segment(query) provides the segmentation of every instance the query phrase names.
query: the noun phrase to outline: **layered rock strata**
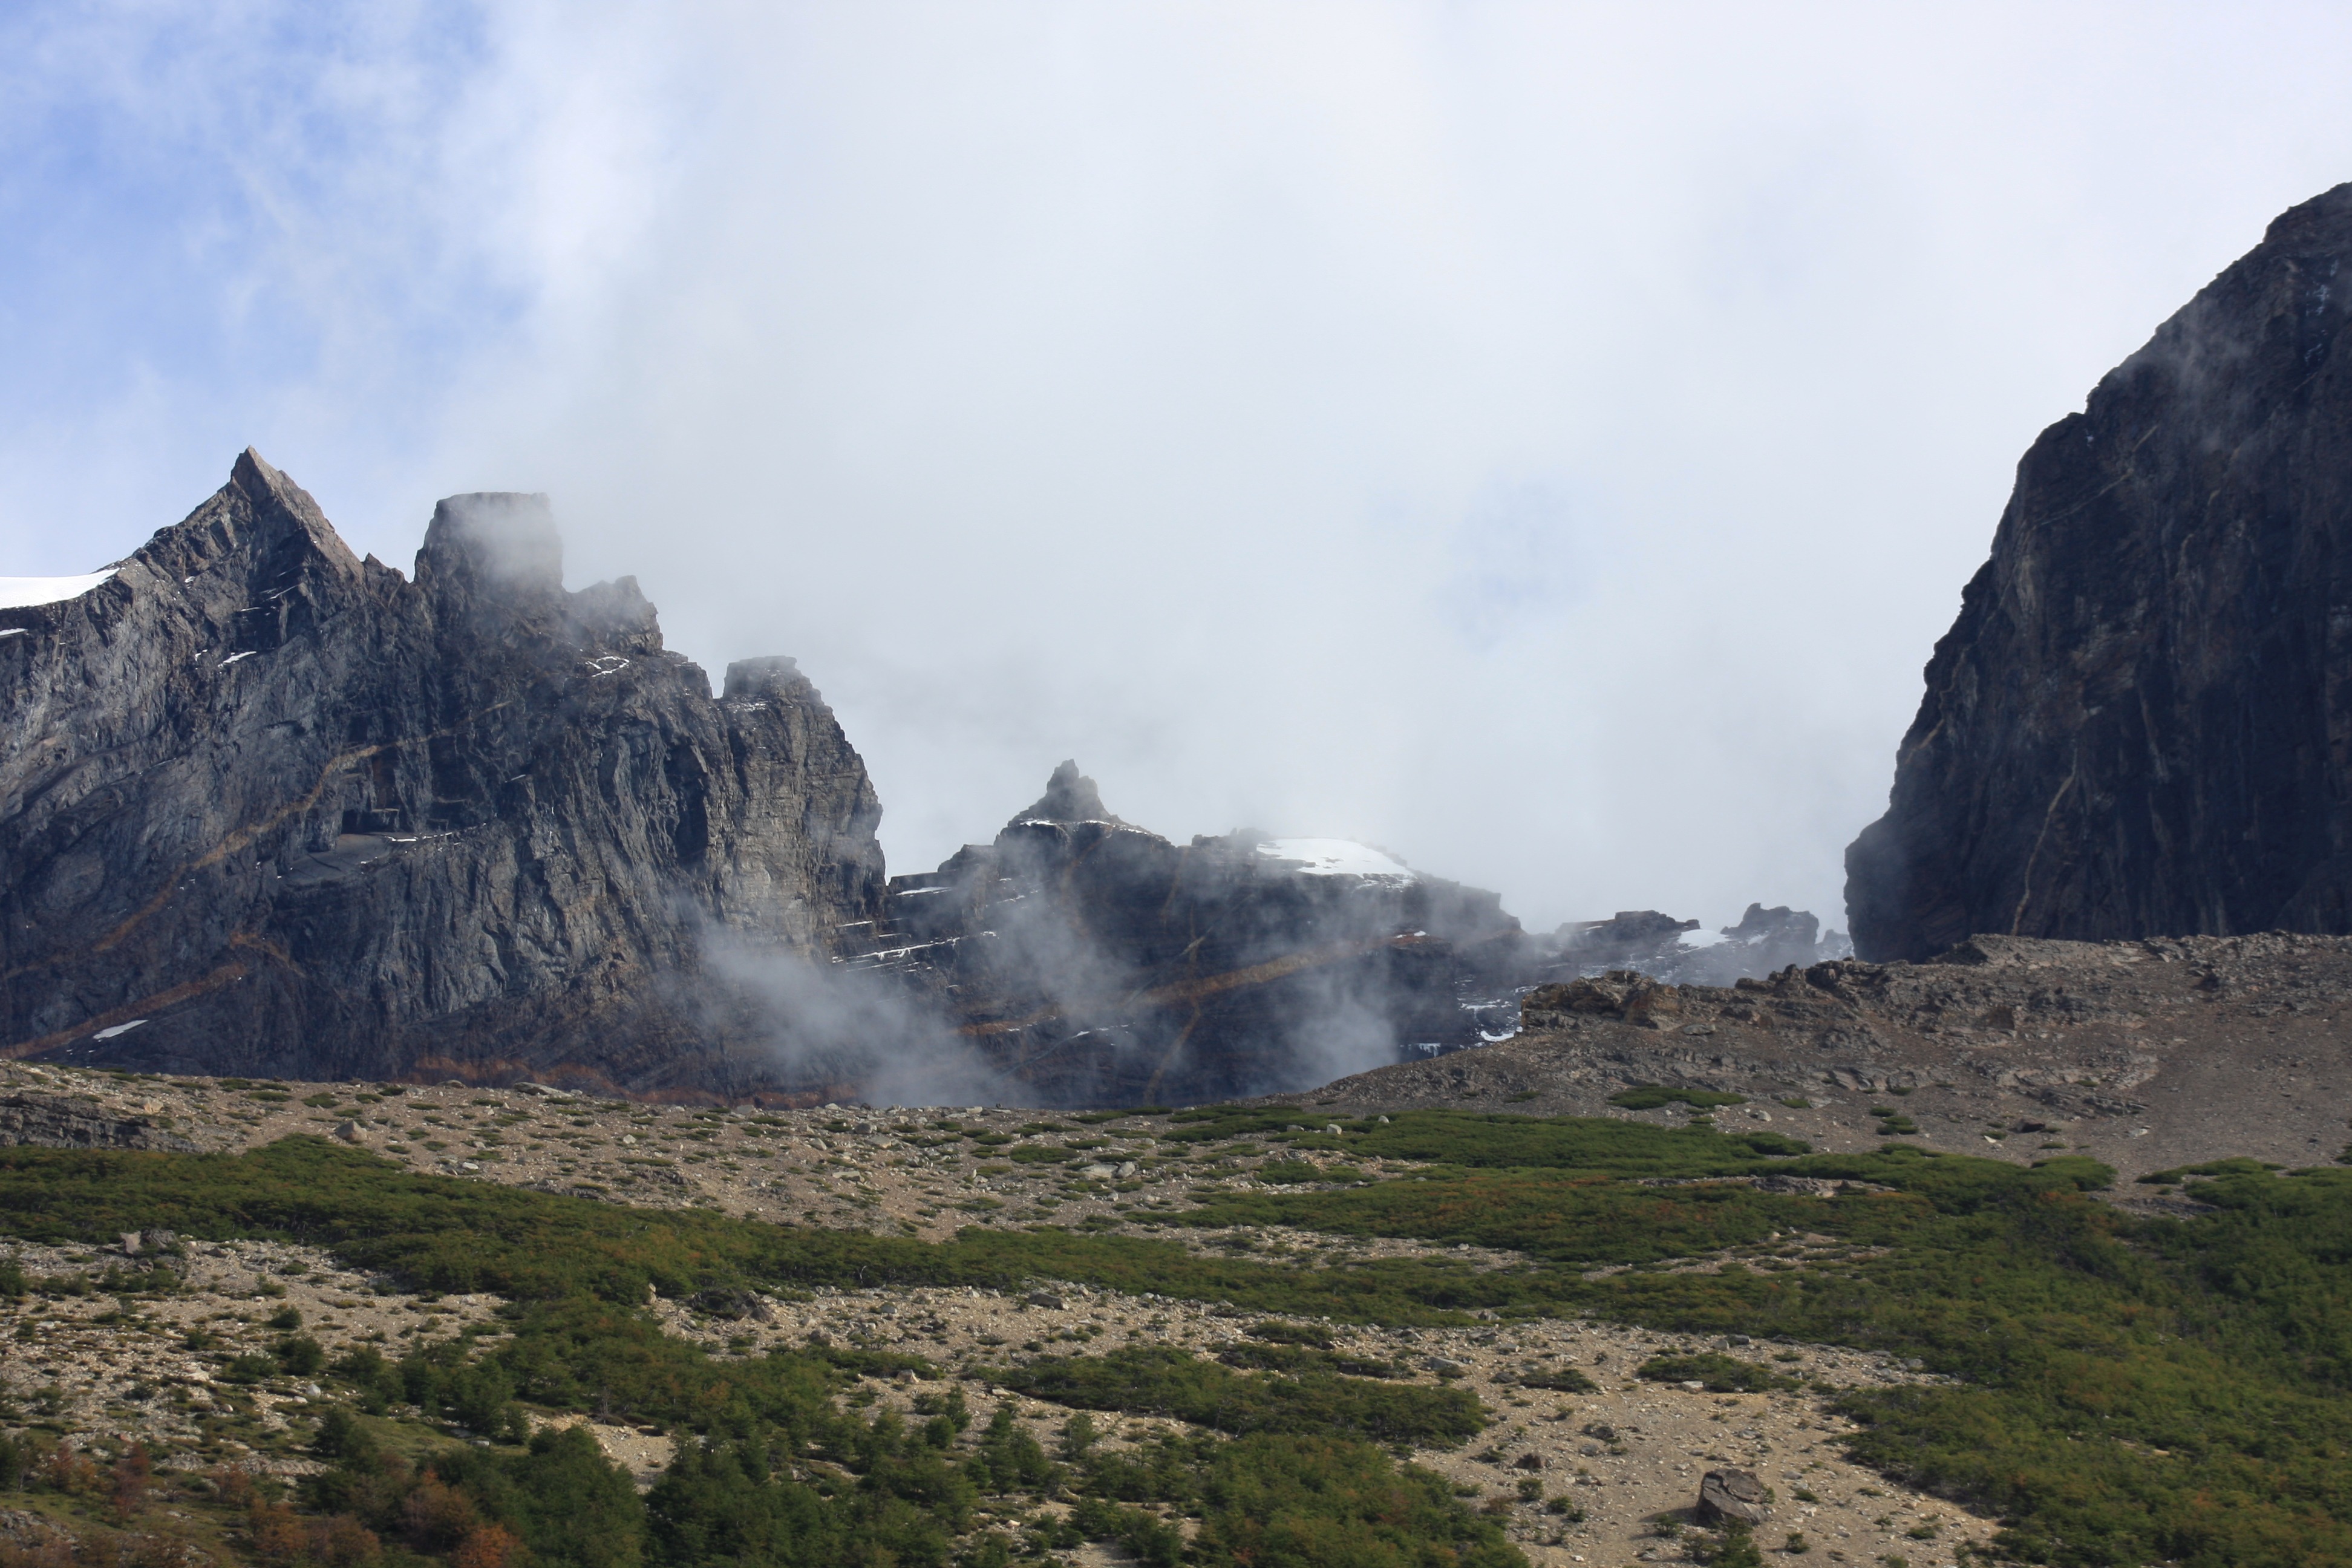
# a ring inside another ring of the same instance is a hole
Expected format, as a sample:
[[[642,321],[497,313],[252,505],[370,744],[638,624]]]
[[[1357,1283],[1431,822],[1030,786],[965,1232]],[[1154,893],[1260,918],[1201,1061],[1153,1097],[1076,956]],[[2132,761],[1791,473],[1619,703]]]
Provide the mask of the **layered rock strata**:
[[[2023,458],[1989,559],[1927,668],[1925,700],[1901,746],[1888,811],[1849,848],[1847,894],[1856,951],[1866,959],[1920,959],[1978,932],[2084,939],[2352,929],[2352,361],[2334,358],[2352,301],[2352,184],[2294,208],[2093,391],[2084,410],[2048,427]]]
[[[701,962],[710,932],[767,950],[821,955],[835,927],[870,917],[884,890],[877,800],[862,763],[816,691],[786,658],[733,664],[717,699],[702,669],[664,647],[655,612],[630,578],[568,593],[544,497],[455,496],[437,507],[411,578],[347,549],[309,495],[248,451],[222,489],[84,593],[0,612],[0,1038],[10,1056],[50,1055],[161,1068],[324,1078],[559,1078],[641,1089],[758,1083],[772,1077],[763,1037]]]

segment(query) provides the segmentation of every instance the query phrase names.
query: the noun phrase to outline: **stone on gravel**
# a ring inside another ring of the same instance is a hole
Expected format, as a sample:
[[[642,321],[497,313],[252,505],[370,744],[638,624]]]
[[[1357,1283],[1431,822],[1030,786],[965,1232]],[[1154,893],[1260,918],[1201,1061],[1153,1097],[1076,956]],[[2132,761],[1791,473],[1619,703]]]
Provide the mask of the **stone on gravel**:
[[[688,1298],[687,1306],[708,1316],[732,1321],[770,1321],[773,1314],[759,1294],[746,1289],[728,1287],[713,1287],[698,1291]]]
[[[1707,1471],[1702,1479],[1697,1509],[1700,1523],[1731,1522],[1753,1527],[1762,1524],[1769,1516],[1761,1480],[1750,1470],[1727,1468]]]

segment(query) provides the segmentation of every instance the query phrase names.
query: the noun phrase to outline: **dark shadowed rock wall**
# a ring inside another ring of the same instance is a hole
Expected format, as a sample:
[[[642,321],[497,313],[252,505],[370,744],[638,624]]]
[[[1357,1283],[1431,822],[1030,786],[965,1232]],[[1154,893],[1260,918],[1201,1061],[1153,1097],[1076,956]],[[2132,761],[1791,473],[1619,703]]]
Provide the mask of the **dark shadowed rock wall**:
[[[2084,940],[2285,930],[2352,931],[2352,353],[2336,357],[2352,295],[2352,184],[2294,208],[2093,391],[2085,409],[2047,428],[2023,458],[1989,561],[1966,588],[1960,615],[1927,665],[1925,700],[1900,749],[1889,810],[1849,848],[1847,895],[1856,952],[1867,960],[1920,959],[1979,931]]]
[[[844,964],[869,979],[894,978],[943,1016],[969,1047],[1025,1096],[1054,1104],[1190,1102],[1308,1087],[1407,1055],[1471,1047],[1517,1027],[1516,983],[1531,962],[1527,936],[1493,894],[1420,874],[1360,846],[1243,833],[1179,844],[1115,817],[1074,763],[1064,763],[1036,804],[1015,816],[988,846],[968,846],[933,873],[898,878],[868,952]]]
[[[411,580],[348,551],[308,495],[248,451],[220,491],[79,598],[0,613],[0,1038],[11,1055],[53,1054],[186,1070],[319,1077],[573,1076],[636,1088],[759,1082],[765,1063],[731,1035],[698,954],[706,930],[783,951],[823,954],[835,927],[871,917],[884,891],[876,797],[861,762],[815,690],[785,658],[735,664],[716,700],[702,670],[663,646],[654,610],[629,578],[569,593],[543,497],[454,497],[437,509]]]

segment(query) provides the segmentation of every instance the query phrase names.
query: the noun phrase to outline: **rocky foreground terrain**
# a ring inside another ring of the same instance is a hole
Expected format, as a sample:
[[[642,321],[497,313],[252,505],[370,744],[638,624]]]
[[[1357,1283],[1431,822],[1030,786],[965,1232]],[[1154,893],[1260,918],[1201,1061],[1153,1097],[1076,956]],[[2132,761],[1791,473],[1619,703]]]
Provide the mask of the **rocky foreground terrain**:
[[[1118,1228],[1179,1205],[1192,1183],[1244,1184],[1275,1155],[1260,1148],[1193,1160],[1159,1155],[1138,1118],[1079,1127],[991,1108],[753,1113],[652,1108],[541,1092],[154,1080],[17,1067],[1,1105],[30,1136],[240,1151],[299,1133],[341,1138],[425,1170],[623,1199],[938,1236],[959,1226],[1042,1220]],[[1342,1331],[1342,1348],[1475,1391],[1503,1419],[1469,1446],[1413,1455],[1467,1489],[1510,1500],[1532,1479],[1538,1503],[1503,1502],[1512,1534],[1540,1563],[1605,1563],[1675,1556],[1656,1524],[1689,1509],[1701,1473],[1724,1465],[1756,1469],[1789,1497],[1774,1513],[1782,1531],[1810,1532],[1832,1561],[1871,1561],[1898,1548],[1924,1564],[1990,1532],[1989,1523],[1853,1467],[1828,1440],[1852,1424],[1824,1413],[1821,1393],[1717,1394],[1631,1380],[1644,1356],[1701,1342],[1585,1322],[1547,1322],[1500,1329]],[[397,1354],[409,1342],[493,1319],[494,1297],[419,1297],[345,1269],[316,1247],[254,1242],[184,1247],[185,1291],[127,1315],[110,1296],[17,1305],[0,1349],[0,1373],[16,1401],[66,1433],[145,1443],[161,1467],[297,1476],[323,1468],[301,1449],[319,1384],[299,1376],[237,1384],[236,1358],[266,1353],[299,1328],[332,1357],[361,1342]],[[1060,1288],[1024,1295],[976,1290],[823,1291],[767,1306],[765,1321],[703,1314],[688,1301],[654,1304],[666,1329],[733,1355],[818,1339],[898,1347],[961,1371],[1051,1351],[1170,1342],[1212,1354],[1240,1341],[1248,1313],[1110,1291]],[[1242,1247],[1259,1257],[1397,1256],[1433,1250],[1393,1240],[1347,1243],[1304,1232],[1185,1232],[1198,1250]],[[1916,1378],[1885,1358],[1815,1346],[1772,1347],[1774,1367],[1849,1388]],[[136,1266],[138,1237],[104,1250],[22,1247],[14,1255],[29,1275],[59,1276]],[[648,1484],[673,1450],[666,1433],[589,1421],[601,1447]],[[1072,1412],[971,1381],[966,1393],[982,1421],[1003,1397],[1047,1441]],[[1549,1364],[1580,1369],[1599,1391],[1570,1397],[1521,1387],[1527,1370]],[[1073,1150],[1068,1166],[996,1158],[1002,1150]],[[877,1386],[879,1398],[904,1407],[927,1386],[910,1379]],[[1162,1425],[1106,1418],[1114,1444]],[[1585,1516],[1566,1524],[1539,1503],[1565,1497]]]
[[[1687,1124],[1689,1105],[1618,1106],[1637,1085],[1742,1096],[1712,1112],[1718,1126],[1767,1126],[1832,1151],[1903,1141],[2022,1163],[2085,1152],[2135,1174],[2235,1153],[2308,1164],[2343,1148],[2352,1058],[2334,1020],[2352,1000],[2352,939],[2276,936],[2092,945],[1985,938],[1932,965],[1827,963],[1729,988],[1667,987],[1625,974],[1548,987],[1527,998],[1527,1029],[1506,1044],[1361,1076],[1286,1101],[1302,1122],[1437,1105]],[[1507,1268],[1514,1255],[1271,1228],[1167,1226],[1199,1194],[1257,1188],[1263,1173],[1297,1192],[1304,1159],[1340,1187],[1408,1171],[1410,1163],[1283,1150],[1249,1137],[1199,1149],[1164,1141],[1165,1117],[1108,1112],[1073,1117],[1015,1108],[655,1106],[552,1089],[151,1078],[18,1064],[0,1070],[0,1136],[17,1142],[237,1152],[301,1134],[336,1140],[418,1170],[654,1207],[697,1206],[756,1218],[942,1239],[963,1226],[1039,1225],[1174,1238],[1198,1252],[1307,1262],[1436,1253]],[[1852,1425],[1825,1411],[1826,1389],[1921,1380],[1888,1358],[1817,1345],[1738,1343],[1577,1321],[1536,1321],[1451,1329],[1328,1328],[1339,1350],[1475,1391],[1501,1419],[1470,1444],[1413,1457],[1487,1499],[1536,1563],[1616,1564],[1677,1555],[1657,1525],[1689,1507],[1705,1471],[1748,1468],[1775,1490],[1770,1539],[1799,1531],[1826,1562],[1945,1563],[1992,1524],[1848,1464],[1831,1439]],[[314,1382],[298,1374],[236,1382],[236,1357],[263,1352],[299,1325],[331,1358],[359,1342],[400,1350],[467,1323],[496,1326],[494,1297],[422,1298],[289,1243],[183,1245],[184,1293],[130,1308],[106,1294],[18,1301],[0,1334],[0,1373],[21,1410],[85,1439],[140,1437],[163,1467],[303,1474]],[[890,1347],[922,1355],[956,1379],[983,1422],[1003,1400],[1049,1446],[1071,1411],[980,1380],[980,1368],[1056,1352],[1168,1343],[1214,1356],[1246,1339],[1251,1315],[1212,1305],[1044,1283],[1037,1290],[814,1290],[744,1303],[656,1300],[664,1329],[731,1356],[814,1341]],[[1815,1380],[1813,1389],[1724,1394],[1630,1377],[1650,1353],[1712,1348]],[[167,1238],[128,1237],[113,1247],[16,1248],[27,1274],[57,1277],[134,1268]],[[673,1450],[668,1432],[587,1420],[603,1449],[648,1484]],[[908,1407],[937,1386],[908,1377],[868,1380],[872,1400]],[[1528,1380],[1558,1367],[1582,1373],[1593,1393],[1550,1393]],[[2159,1207],[2186,1201],[2125,1181],[2116,1200]],[[1132,1441],[1166,1424],[1108,1416],[1111,1441]]]

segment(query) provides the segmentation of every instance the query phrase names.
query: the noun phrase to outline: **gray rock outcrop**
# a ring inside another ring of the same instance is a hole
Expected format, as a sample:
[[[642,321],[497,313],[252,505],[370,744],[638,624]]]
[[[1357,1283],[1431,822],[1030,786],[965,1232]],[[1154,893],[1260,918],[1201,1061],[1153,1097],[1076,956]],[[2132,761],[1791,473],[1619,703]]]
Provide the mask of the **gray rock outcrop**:
[[[79,1149],[127,1149],[194,1152],[196,1145],[144,1117],[114,1115],[91,1101],[72,1097],[21,1091],[0,1097],[0,1145]]]
[[[1842,932],[1822,933],[1818,919],[1808,911],[1750,903],[1738,923],[1719,929],[1720,941],[1703,946],[1685,946],[1685,935],[1699,927],[1696,920],[1677,920],[1654,910],[1620,911],[1608,921],[1570,922],[1554,932],[1559,953],[1538,967],[1538,977],[1547,980],[1596,976],[1618,970],[1630,970],[1670,984],[1728,985],[1744,977],[1759,978],[1794,964],[1800,967],[1852,954],[1851,945]]]
[[[876,798],[862,763],[816,691],[786,658],[736,663],[715,700],[702,669],[664,647],[654,610],[629,578],[568,593],[544,497],[455,496],[437,507],[411,579],[344,546],[310,496],[248,450],[220,491],[77,598],[0,612],[0,1038],[9,1053],[216,1073],[505,1081],[520,1077],[636,1088],[756,1083],[769,1071],[700,960],[704,934],[821,955],[837,926],[871,916],[884,890]]]
[[[2046,428],[2023,458],[1990,552],[1927,668],[1925,699],[1901,746],[1888,809],[1847,850],[1847,897],[1856,952],[1870,960],[1920,959],[1979,932],[2087,940],[2352,929],[2352,361],[2334,357],[2352,304],[2352,184],[2294,208],[2092,392],[2084,409]]]
[[[1726,1468],[1707,1471],[1703,1475],[1696,1510],[1701,1524],[1725,1524],[1751,1528],[1764,1523],[1769,1515],[1763,1483],[1753,1472],[1738,1468]]]

